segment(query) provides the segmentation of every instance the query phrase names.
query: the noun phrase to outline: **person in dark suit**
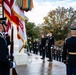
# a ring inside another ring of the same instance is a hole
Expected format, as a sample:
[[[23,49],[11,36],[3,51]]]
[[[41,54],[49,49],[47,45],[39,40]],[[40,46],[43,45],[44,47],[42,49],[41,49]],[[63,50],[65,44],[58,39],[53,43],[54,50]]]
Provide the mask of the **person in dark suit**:
[[[5,27],[3,26],[6,25],[2,22],[0,22],[0,75],[10,75],[10,69],[9,71],[10,67],[10,63],[9,58],[8,59],[9,53],[7,47],[8,46],[8,42],[5,40],[8,40],[4,38]]]
[[[52,60],[52,49],[51,48],[53,47],[54,43],[54,37],[50,31],[47,36],[48,44],[48,54],[49,60],[47,61],[51,62]]]
[[[64,44],[63,45],[62,59],[62,60],[66,65],[66,72],[67,74],[65,75],[76,75],[76,27],[71,27],[71,36],[65,40]]]
[[[41,37],[41,48],[42,52],[41,50],[42,54],[42,58],[41,58],[44,62],[45,58],[45,50],[46,42],[46,38],[44,34],[42,34]]]

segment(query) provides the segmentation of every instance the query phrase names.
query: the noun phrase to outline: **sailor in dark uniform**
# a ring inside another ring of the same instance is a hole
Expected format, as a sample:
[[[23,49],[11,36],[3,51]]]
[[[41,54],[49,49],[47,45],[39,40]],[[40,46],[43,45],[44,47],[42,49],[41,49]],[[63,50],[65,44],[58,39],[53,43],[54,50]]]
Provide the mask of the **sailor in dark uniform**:
[[[7,44],[8,44],[5,38],[4,39],[4,34],[3,34],[5,30],[4,23],[0,21],[0,75],[10,75],[10,71],[9,70],[10,66],[10,62],[8,56],[9,56],[8,53],[9,53],[7,49]]]
[[[67,74],[65,75],[76,75],[76,27],[71,27],[71,37],[67,38],[64,43],[63,47],[62,60],[66,65],[66,72]]]
[[[34,48],[34,54],[38,54],[38,50],[39,44],[38,40],[35,39],[33,44]]]

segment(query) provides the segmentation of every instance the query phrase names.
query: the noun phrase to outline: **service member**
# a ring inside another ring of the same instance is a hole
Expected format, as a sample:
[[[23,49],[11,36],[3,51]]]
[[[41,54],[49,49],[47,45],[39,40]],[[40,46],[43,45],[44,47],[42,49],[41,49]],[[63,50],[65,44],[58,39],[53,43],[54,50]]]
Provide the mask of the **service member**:
[[[51,49],[54,45],[54,37],[50,31],[47,36],[48,42],[48,52],[49,60],[47,61],[51,62],[52,60],[52,49]]]
[[[67,75],[76,75],[76,27],[71,27],[71,37],[67,38],[64,43],[63,48],[62,59],[63,61],[66,65],[66,71]]]
[[[44,34],[42,34],[41,37],[41,48],[42,52],[41,50],[42,54],[42,58],[41,58],[44,62],[45,60],[45,50],[46,42],[46,38]]]
[[[34,54],[38,55],[36,54],[38,54],[39,43],[37,39],[36,38],[33,44],[34,48]]]
[[[3,31],[4,33],[5,31],[4,22],[1,22],[0,20],[0,75],[10,75],[10,71],[9,70],[10,66],[10,62],[8,56],[7,46],[7,42],[5,38],[4,37]]]

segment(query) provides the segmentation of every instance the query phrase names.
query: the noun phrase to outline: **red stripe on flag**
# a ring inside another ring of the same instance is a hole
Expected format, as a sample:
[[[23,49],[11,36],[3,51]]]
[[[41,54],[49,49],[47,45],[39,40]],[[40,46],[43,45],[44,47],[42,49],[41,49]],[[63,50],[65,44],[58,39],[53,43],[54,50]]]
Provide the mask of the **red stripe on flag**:
[[[14,0],[9,0],[11,1],[7,0],[4,0],[4,1],[10,8],[11,9],[14,2]]]
[[[4,0],[4,9],[5,15],[10,21],[11,19],[11,11],[14,1],[15,0],[9,0],[11,1],[7,0]]]
[[[9,20],[7,22],[7,28],[6,32],[10,31],[8,30],[11,29],[11,24]]]
[[[22,31],[24,32],[24,28],[22,23],[19,19],[19,25]]]
[[[17,16],[15,16],[12,12],[11,19],[18,27],[19,23],[19,20]]]
[[[0,4],[2,5],[2,0],[0,0]]]
[[[8,15],[6,16],[7,18],[9,17],[9,18],[11,18],[11,13],[9,13],[4,6],[4,11],[6,15]],[[10,11],[11,11],[11,10]],[[7,16],[8,16],[8,17]]]

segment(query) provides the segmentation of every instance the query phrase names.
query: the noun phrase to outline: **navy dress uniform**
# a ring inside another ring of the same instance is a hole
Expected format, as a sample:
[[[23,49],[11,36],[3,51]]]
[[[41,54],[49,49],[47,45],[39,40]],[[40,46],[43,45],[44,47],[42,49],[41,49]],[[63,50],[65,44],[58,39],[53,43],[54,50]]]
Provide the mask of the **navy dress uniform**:
[[[66,69],[67,75],[76,75],[76,27],[71,27],[71,37],[67,38],[64,43],[63,47],[62,60],[66,65]]]
[[[34,54],[38,54],[38,52],[39,44],[37,40],[35,40],[33,44],[34,48]]]
[[[39,51],[41,57],[42,55],[41,44],[40,42],[39,44]]]

